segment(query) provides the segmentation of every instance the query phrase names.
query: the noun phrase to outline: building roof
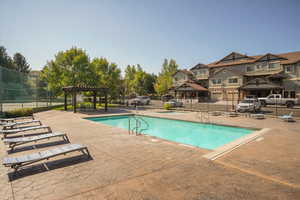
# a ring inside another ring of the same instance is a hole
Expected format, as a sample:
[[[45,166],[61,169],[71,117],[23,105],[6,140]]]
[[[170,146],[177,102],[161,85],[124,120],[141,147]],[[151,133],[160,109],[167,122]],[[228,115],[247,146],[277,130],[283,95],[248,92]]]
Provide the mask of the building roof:
[[[242,86],[241,85],[240,89],[245,90],[253,90],[274,89],[281,89],[282,87],[272,82],[265,78],[256,78],[254,79],[249,81]]]
[[[184,83],[174,89],[174,90],[179,91],[207,91],[209,90],[200,85],[196,83],[189,81],[188,81]]]
[[[208,68],[208,66],[204,64],[200,63],[198,63],[198,64],[191,68],[190,70],[193,70],[203,68]]]
[[[243,54],[239,54],[235,52],[233,52],[227,56],[220,60],[209,64],[207,65],[212,68],[217,67],[222,67],[236,65],[250,63],[254,63],[258,61],[262,58],[266,56],[277,56],[281,64],[291,64],[295,63],[300,62],[300,51],[296,51],[298,52],[293,52],[277,54],[272,54],[268,53],[263,55],[249,56],[244,55],[246,57],[239,57],[239,59],[230,61],[228,62],[222,62],[223,59],[233,54],[239,55],[243,55]]]
[[[174,75],[180,72],[187,74],[187,75],[191,76],[194,74],[192,72],[186,69],[182,69],[184,70],[177,70],[177,71]]]
[[[237,75],[241,76],[246,75],[242,72],[237,70],[231,69],[222,68],[220,69],[216,69],[218,70],[214,71],[213,75],[220,73],[220,72],[226,70],[224,71],[229,71]]]

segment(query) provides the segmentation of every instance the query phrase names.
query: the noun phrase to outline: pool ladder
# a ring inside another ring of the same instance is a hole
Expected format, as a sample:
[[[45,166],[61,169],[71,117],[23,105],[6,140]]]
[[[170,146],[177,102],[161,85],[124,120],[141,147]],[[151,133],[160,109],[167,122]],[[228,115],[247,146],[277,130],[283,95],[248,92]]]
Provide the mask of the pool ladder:
[[[143,119],[144,118],[140,117],[134,115],[134,116],[129,117],[128,120],[128,130],[129,134],[133,134],[138,135],[142,133],[142,131],[146,130],[150,127],[149,126],[148,122]],[[142,123],[146,124],[146,127],[144,128],[142,128]],[[131,120],[135,121],[133,123],[133,127],[132,124]]]

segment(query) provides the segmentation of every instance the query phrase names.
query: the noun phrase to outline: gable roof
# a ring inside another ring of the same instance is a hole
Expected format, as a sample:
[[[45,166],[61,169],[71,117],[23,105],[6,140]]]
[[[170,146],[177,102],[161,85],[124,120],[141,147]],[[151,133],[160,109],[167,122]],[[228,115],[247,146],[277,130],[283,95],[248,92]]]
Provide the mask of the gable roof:
[[[193,73],[192,72],[185,69],[181,70],[177,70],[177,71],[173,76],[177,74],[177,73],[181,73],[180,72],[185,74],[189,76],[193,76]]]
[[[270,53],[266,53],[268,54],[263,55],[255,60],[256,62],[259,61],[263,61],[268,60],[266,61],[273,60],[286,60],[288,59],[278,55],[275,55]]]
[[[200,63],[198,63],[198,64],[191,68],[190,70],[193,70],[203,68],[208,68],[208,66],[204,64]]]
[[[241,85],[240,89],[245,90],[251,90],[268,89],[281,89],[282,87],[272,82],[265,78],[256,78],[249,81],[242,86]]]
[[[222,59],[219,61],[213,62],[207,65],[211,68],[217,67],[221,67],[244,64],[257,62],[263,58],[263,57],[270,56],[278,57],[279,60],[281,64],[291,64],[295,63],[300,62],[300,51],[296,51],[298,52],[291,52],[287,53],[275,54],[268,53],[263,55],[249,56],[248,55],[246,59],[233,60],[225,63],[220,62]],[[228,55],[228,56],[232,54],[232,53]],[[248,59],[251,58],[253,59]]]
[[[207,91],[209,90],[200,85],[194,82],[188,81],[186,81],[186,82],[175,88],[175,90],[179,91],[178,90],[184,91],[182,90],[187,91],[194,91],[192,90],[199,91]]]
[[[217,70],[212,74],[215,75],[223,71],[228,71],[240,76],[243,76],[244,74],[245,73],[232,69],[220,68],[222,69]]]
[[[235,52],[231,52],[231,53],[220,60],[216,62],[218,64],[225,61],[227,62],[228,61],[242,60],[243,58],[244,60],[255,59],[251,57],[244,54],[239,53]]]

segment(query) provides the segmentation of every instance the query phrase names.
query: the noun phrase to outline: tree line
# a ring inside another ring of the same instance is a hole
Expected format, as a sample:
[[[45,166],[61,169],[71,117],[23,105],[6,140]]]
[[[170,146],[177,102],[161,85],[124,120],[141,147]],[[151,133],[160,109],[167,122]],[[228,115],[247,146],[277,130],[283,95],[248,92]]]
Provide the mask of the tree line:
[[[4,46],[0,46],[0,66],[6,68],[20,72],[25,73],[29,73],[30,71],[30,66],[26,60],[26,58],[20,53],[16,52],[13,56],[14,57],[10,57],[7,52],[6,48]]]
[[[62,91],[61,88],[65,86],[76,86],[80,85],[96,87],[105,87],[109,88],[109,95],[110,99],[116,99],[122,96],[129,97],[129,98],[138,95],[162,95],[168,92],[168,90],[172,85],[172,75],[177,71],[178,67],[175,60],[169,60],[165,59],[163,63],[161,72],[157,75],[148,73],[142,69],[142,68],[139,64],[135,65],[128,65],[124,72],[124,76],[122,76],[121,70],[116,63],[108,61],[106,58],[98,57],[91,59],[83,49],[75,47],[72,48],[65,51],[61,51],[56,54],[52,60],[48,61],[41,72],[41,79],[46,82],[47,87],[56,95],[61,95]]]
[[[62,87],[69,86],[77,86],[81,85],[95,87],[105,87],[109,88],[109,95],[110,99],[119,99],[123,97],[131,98],[131,97],[139,95],[162,95],[168,92],[168,90],[172,85],[172,75],[177,71],[178,67],[175,60],[164,60],[161,71],[158,75],[151,73],[147,73],[139,64],[135,65],[128,65],[125,69],[123,75],[120,67],[116,63],[108,61],[106,58],[98,57],[91,59],[85,50],[75,47],[69,49],[64,51],[59,51],[52,60],[48,61],[41,71],[40,78],[38,86],[41,90],[50,91],[53,96],[60,96],[63,94]],[[25,73],[29,73],[30,67],[25,58],[20,53],[16,53],[12,58],[8,55],[4,47],[0,47],[0,66],[10,69]]]

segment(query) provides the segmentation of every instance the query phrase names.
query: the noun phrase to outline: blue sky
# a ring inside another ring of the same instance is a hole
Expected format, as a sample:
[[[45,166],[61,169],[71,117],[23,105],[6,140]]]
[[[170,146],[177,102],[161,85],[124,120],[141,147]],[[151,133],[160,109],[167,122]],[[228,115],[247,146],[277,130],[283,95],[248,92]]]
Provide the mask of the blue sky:
[[[200,62],[209,63],[219,59],[234,51],[251,55],[269,53],[280,53],[294,51],[300,51],[300,1],[296,0],[213,0],[97,0],[53,0],[49,1],[31,0],[0,0],[0,44],[6,47],[10,55],[16,52],[21,52],[27,59],[33,69],[41,69],[47,61],[52,59],[57,52],[75,46],[85,49],[91,58],[96,57],[104,57],[117,64],[123,69],[129,64],[140,64],[146,71],[155,73],[159,72],[164,58],[174,58],[181,68],[189,68]]]

